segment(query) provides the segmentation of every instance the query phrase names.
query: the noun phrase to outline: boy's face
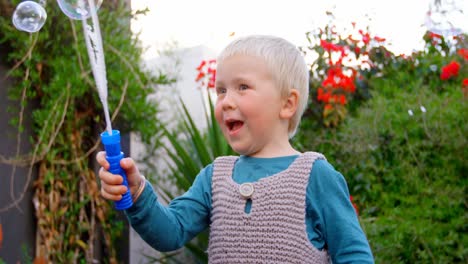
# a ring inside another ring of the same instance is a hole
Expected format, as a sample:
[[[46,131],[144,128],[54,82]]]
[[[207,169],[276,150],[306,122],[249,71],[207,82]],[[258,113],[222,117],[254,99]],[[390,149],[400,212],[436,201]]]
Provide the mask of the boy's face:
[[[235,55],[218,62],[216,78],[216,90],[218,95],[215,107],[215,117],[221,128],[225,137],[234,151],[242,155],[265,157],[271,155],[275,150],[283,141],[288,139],[287,133],[288,121],[280,118],[280,114],[282,103],[282,99],[278,88],[275,81],[263,59],[256,57],[244,55]]]

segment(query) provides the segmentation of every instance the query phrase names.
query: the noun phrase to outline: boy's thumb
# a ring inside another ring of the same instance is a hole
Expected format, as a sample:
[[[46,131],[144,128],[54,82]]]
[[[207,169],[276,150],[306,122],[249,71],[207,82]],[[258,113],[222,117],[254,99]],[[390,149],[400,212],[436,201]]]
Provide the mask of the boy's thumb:
[[[129,184],[138,183],[140,175],[138,169],[135,164],[133,160],[130,158],[123,158],[120,163],[121,167],[125,170],[127,177],[128,182],[129,180]]]

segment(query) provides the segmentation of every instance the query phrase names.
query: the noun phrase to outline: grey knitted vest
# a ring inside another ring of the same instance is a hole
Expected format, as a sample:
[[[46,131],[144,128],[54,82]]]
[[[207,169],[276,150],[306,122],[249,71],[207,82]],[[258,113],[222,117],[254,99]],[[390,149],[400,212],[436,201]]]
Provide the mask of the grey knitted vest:
[[[320,251],[312,245],[307,236],[305,220],[306,198],[306,189],[313,164],[316,159],[326,159],[323,155],[313,152],[306,152],[298,157],[286,170],[253,183],[240,185],[234,182],[232,174],[237,157],[231,156],[217,158],[214,162],[212,181],[212,209],[208,255],[210,264],[226,263],[328,263],[328,255],[326,251]],[[250,213],[245,213],[245,206],[248,199],[252,202]]]

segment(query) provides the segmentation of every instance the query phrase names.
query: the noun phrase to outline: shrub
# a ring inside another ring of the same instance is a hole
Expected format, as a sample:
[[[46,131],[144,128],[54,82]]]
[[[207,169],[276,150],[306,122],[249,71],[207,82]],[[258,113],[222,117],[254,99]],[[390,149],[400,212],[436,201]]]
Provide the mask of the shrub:
[[[39,168],[38,179],[34,182],[35,204],[37,223],[36,260],[56,263],[95,262],[95,245],[101,239],[104,258],[107,262],[116,263],[117,240],[121,234],[123,222],[116,219],[117,211],[112,209],[113,204],[100,196],[96,174],[93,169],[94,153],[100,146],[98,131],[104,131],[103,113],[91,72],[82,31],[82,23],[67,18],[55,3],[47,6],[48,19],[39,33],[29,34],[16,30],[11,23],[12,12],[19,1],[0,0],[0,53],[4,63],[11,68],[9,75],[15,82],[9,93],[10,98],[18,102],[17,109],[8,109],[19,116],[11,122],[18,131],[17,143],[22,135],[24,108],[29,103],[32,109],[33,131],[30,140],[32,148],[29,154],[18,158],[15,164],[26,164],[31,167],[28,181],[35,165]],[[122,134],[137,130],[145,142],[149,143],[158,127],[155,118],[159,109],[158,105],[146,100],[148,95],[154,92],[153,85],[170,82],[166,75],[155,76],[140,69],[142,50],[130,29],[130,20],[134,15],[122,1],[104,1],[99,13],[106,59],[109,107]],[[0,214],[15,208],[13,202],[9,205],[1,205]],[[30,187],[28,183],[24,187],[25,192]]]
[[[359,97],[349,96],[346,115],[340,115],[339,122],[331,123],[324,122],[327,115],[318,91],[326,77],[315,74],[318,68],[324,73],[335,64],[318,64],[323,56],[330,56],[324,51],[322,40],[327,39],[323,34],[318,34],[319,40],[311,39],[309,50],[318,51],[319,59],[312,65],[322,65],[311,69],[311,90],[312,104],[293,143],[301,149],[311,149],[324,153],[335,167],[345,175],[352,195],[360,210],[361,223],[367,235],[377,263],[466,263],[468,256],[466,229],[466,177],[468,153],[468,133],[466,80],[468,73],[466,51],[466,34],[450,39],[428,32],[424,37],[426,44],[425,49],[407,56],[391,54],[383,44],[368,48],[366,53],[368,67],[356,66],[354,84]],[[353,43],[338,37],[328,39],[329,45],[347,45],[346,50],[351,51]],[[332,32],[331,36],[342,36]],[[361,34],[365,37],[372,39],[369,35]]]
[[[360,109],[356,117],[349,118],[338,135],[344,144],[338,148],[340,159],[339,168],[347,177],[350,188],[359,205],[363,223],[378,263],[453,263],[466,261],[467,253],[466,225],[465,198],[467,180],[464,176],[468,168],[465,162],[468,158],[467,143],[468,128],[466,115],[459,114],[468,111],[466,102],[459,87],[452,87],[440,95],[435,93],[426,86],[418,86],[407,92],[399,92],[392,98],[376,93],[366,106]]]

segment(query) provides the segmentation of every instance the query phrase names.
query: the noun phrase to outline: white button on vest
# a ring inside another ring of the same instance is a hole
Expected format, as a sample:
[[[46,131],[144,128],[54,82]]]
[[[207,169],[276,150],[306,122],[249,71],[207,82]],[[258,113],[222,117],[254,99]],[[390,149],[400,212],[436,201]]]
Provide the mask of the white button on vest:
[[[244,183],[240,185],[239,190],[240,194],[246,199],[252,198],[251,197],[254,192],[254,187],[252,183]]]

